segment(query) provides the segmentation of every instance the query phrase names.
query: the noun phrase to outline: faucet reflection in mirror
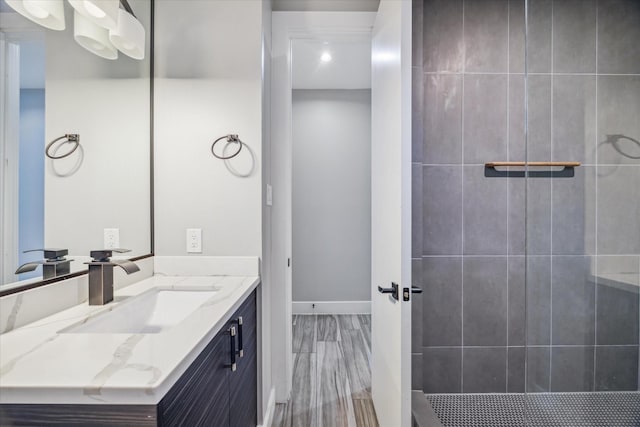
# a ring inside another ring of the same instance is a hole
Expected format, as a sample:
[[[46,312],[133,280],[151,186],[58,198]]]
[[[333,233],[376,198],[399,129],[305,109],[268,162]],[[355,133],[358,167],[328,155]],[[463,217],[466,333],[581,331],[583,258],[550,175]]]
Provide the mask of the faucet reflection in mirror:
[[[70,5],[74,8],[74,38],[78,44],[96,55],[106,59],[113,60],[118,59],[118,51],[134,59],[140,60],[144,59],[145,51],[145,31],[143,26],[137,18],[127,0],[68,0]],[[43,27],[53,30],[60,31],[66,29],[63,0],[4,0],[7,4],[20,14]]]
[[[66,259],[65,256],[68,255],[68,249],[48,249],[34,249],[25,251],[23,253],[43,251],[45,260],[28,262],[19,267],[14,274],[20,274],[35,270],[39,265],[43,265],[43,279],[46,280],[60,276],[65,275],[70,273],[70,264],[73,259]]]
[[[137,264],[129,260],[112,260],[110,259],[114,252],[121,253],[129,252],[129,249],[105,249],[103,250],[94,250],[89,253],[93,261],[84,264],[89,264],[89,305],[103,305],[112,301],[114,292],[113,283],[113,268],[117,266],[123,269],[127,274],[131,274],[140,270]]]

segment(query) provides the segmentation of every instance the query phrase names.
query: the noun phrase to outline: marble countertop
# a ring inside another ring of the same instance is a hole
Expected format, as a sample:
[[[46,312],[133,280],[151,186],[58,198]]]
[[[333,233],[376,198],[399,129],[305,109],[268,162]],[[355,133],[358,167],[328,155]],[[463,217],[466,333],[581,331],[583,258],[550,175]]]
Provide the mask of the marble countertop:
[[[157,404],[246,298],[258,286],[259,278],[255,276],[209,276],[195,277],[173,276],[154,276],[116,291],[114,301],[104,306],[89,306],[86,302],[0,335],[0,403],[63,404]],[[157,287],[174,289],[199,287],[219,290],[180,323],[161,333],[153,334],[68,333],[59,332],[104,311],[112,310],[130,298]]]

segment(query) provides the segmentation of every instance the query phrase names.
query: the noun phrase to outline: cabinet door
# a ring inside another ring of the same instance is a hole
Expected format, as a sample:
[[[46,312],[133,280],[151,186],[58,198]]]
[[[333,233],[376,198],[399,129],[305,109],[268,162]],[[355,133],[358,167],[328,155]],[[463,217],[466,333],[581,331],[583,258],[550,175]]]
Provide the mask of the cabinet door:
[[[159,417],[161,426],[229,426],[229,392],[228,383],[230,371],[228,366],[231,348],[230,339],[227,329],[223,329],[209,344],[162,400],[158,409]]]
[[[256,292],[254,291],[237,311],[231,319],[230,324],[238,327],[238,318],[242,317],[242,337],[243,357],[237,357],[237,371],[229,373],[229,396],[230,402],[229,417],[229,425],[233,427],[255,427],[257,423],[257,332],[256,309]],[[236,345],[240,345],[240,334]]]

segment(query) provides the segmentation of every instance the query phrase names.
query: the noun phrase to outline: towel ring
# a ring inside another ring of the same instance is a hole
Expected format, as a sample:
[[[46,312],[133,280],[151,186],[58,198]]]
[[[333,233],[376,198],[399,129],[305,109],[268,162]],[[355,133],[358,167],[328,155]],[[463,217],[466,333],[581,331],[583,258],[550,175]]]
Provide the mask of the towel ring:
[[[49,143],[46,147],[45,153],[48,158],[56,160],[64,158],[69,156],[76,151],[79,146],[79,138],[80,140],[79,134],[66,134],[62,136],[55,139]],[[61,144],[68,143],[75,143],[74,147],[68,152],[62,155],[56,156],[55,153],[57,150],[52,155],[50,152],[51,148],[59,141],[64,140]]]
[[[232,158],[238,155],[242,149],[244,144],[239,138],[237,134],[229,134],[216,139],[213,143],[211,147],[211,151],[214,156],[219,159],[223,160],[227,160]],[[228,156],[221,156],[215,153],[214,149],[216,144],[225,138],[227,142],[233,142],[239,144],[238,148],[236,152]]]

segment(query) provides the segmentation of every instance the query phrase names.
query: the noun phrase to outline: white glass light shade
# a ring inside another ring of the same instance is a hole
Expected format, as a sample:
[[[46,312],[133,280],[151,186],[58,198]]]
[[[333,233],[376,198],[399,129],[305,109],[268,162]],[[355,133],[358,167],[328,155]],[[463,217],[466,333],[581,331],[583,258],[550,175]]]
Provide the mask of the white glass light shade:
[[[56,30],[65,30],[64,9],[63,0],[5,0],[7,4],[20,14],[38,24],[49,29]]]
[[[119,9],[117,28],[109,30],[109,36],[111,43],[123,53],[131,58],[140,60],[145,58],[145,30],[141,23],[131,14],[122,9]]]
[[[108,34],[108,30],[97,25],[80,14],[76,11],[74,14],[74,38],[78,44],[96,55],[106,59],[115,60],[118,56],[118,51],[109,40]]]
[[[115,28],[117,24],[119,5],[119,0],[69,0],[69,2],[74,9],[83,16],[92,22],[104,28],[111,29]]]

